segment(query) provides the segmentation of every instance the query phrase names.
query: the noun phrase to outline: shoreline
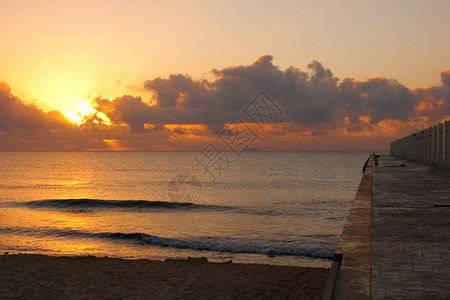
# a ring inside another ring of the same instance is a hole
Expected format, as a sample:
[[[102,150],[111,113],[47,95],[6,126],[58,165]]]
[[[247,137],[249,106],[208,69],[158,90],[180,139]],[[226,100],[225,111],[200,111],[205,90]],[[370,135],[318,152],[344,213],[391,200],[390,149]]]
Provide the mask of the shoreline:
[[[165,298],[219,298],[223,299],[238,298],[268,298],[277,299],[296,298],[321,299],[329,269],[319,268],[257,264],[245,264],[228,262],[222,263],[210,262],[205,258],[188,258],[184,260],[167,259],[163,261],[143,259],[129,259],[88,256],[50,256],[34,254],[9,254],[0,256],[2,290],[0,292],[1,299],[21,298],[53,298],[62,296],[66,298]]]

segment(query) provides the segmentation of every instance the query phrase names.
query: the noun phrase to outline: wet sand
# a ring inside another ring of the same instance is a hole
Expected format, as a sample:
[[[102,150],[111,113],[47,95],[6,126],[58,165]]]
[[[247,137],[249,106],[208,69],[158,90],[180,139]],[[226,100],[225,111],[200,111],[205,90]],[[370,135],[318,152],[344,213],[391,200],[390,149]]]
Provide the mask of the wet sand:
[[[53,299],[57,298],[72,299],[120,299],[240,299],[321,299],[329,268],[310,268],[254,264],[210,263],[205,259],[171,260],[160,261],[140,260],[129,260],[113,258],[83,257],[60,257],[23,254],[19,255],[0,255],[0,299]]]

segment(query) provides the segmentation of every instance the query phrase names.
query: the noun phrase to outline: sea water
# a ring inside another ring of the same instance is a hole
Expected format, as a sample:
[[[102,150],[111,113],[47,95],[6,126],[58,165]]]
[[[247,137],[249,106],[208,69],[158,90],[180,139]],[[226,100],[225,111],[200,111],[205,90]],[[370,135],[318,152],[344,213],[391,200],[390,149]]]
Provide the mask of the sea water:
[[[329,266],[361,177],[363,164],[370,153],[364,152],[261,152],[225,153],[227,160],[212,161],[213,157],[197,152],[0,152],[0,250],[12,253],[30,253],[52,255],[90,255],[129,258],[165,259],[170,258],[206,257],[211,261],[225,261],[305,266]]]

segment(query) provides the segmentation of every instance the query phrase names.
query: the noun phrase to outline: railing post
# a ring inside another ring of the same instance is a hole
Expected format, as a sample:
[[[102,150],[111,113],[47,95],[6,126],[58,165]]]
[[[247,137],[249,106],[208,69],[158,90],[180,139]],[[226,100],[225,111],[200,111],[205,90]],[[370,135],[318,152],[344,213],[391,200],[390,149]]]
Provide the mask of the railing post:
[[[420,150],[421,139],[420,141],[421,137],[420,132],[417,132],[416,135],[416,140],[414,148],[416,149],[416,153],[415,158],[416,161],[420,161],[420,152],[421,148]]]
[[[433,164],[433,134],[432,127],[429,127],[428,130],[428,164]]]
[[[445,165],[446,167],[450,167],[450,121],[445,121],[444,131],[445,135]]]
[[[433,125],[433,163],[431,164],[436,165],[437,163],[437,128],[438,130],[437,125]]]
[[[421,162],[424,163],[426,162],[426,151],[425,144],[425,130],[422,130],[421,133],[420,145],[421,157]]]
[[[405,147],[404,151],[405,153],[404,157],[407,159],[409,159],[410,148],[411,146],[410,140],[410,136],[407,136],[405,139],[405,144],[404,148]]]
[[[408,154],[407,159],[412,160],[413,160],[412,156],[413,152],[413,141],[414,135],[410,135],[408,138]]]
[[[424,146],[423,144],[424,150],[424,163],[427,164],[428,162],[428,129],[424,129]]]
[[[420,156],[419,157],[420,162],[424,163],[425,162],[425,158],[424,143],[424,130],[422,130],[420,131],[420,135],[419,152]]]
[[[438,150],[438,154],[439,160],[438,164],[441,168],[444,164],[444,160],[443,156],[444,152],[443,141],[443,123],[439,123],[438,125],[439,143]]]
[[[416,145],[415,149],[416,147],[416,159],[417,161],[421,161],[421,133],[420,131],[418,132],[417,133],[416,139],[417,139]]]
[[[413,149],[414,145],[414,135],[411,135],[409,138],[409,145],[408,149],[409,149],[408,159],[413,160],[414,148]]]
[[[418,160],[418,156],[419,148],[418,149],[419,141],[419,133],[417,132],[414,137],[414,147],[413,145],[414,153],[414,160],[416,161]]]

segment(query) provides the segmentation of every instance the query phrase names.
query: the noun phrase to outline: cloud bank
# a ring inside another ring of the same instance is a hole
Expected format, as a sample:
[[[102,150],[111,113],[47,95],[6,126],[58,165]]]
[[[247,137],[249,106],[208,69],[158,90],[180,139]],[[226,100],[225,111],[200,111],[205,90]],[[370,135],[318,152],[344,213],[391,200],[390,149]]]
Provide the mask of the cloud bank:
[[[58,130],[72,126],[59,111],[54,111],[46,113],[34,105],[27,105],[11,93],[11,88],[5,83],[0,82],[0,131],[9,132],[16,130],[34,131],[39,130]]]
[[[410,90],[395,79],[376,77],[360,81],[353,78],[339,79],[318,61],[311,62],[305,71],[293,66],[283,70],[273,64],[273,56],[265,55],[256,59],[253,63],[212,70],[213,80],[199,80],[183,74],[173,74],[166,78],[156,78],[145,82],[143,86],[155,96],[150,103],[146,102],[139,96],[126,95],[112,99],[97,98],[93,101],[95,109],[108,117],[111,123],[107,125],[95,114],[87,118],[85,123],[78,127],[70,123],[58,112],[46,113],[34,106],[25,104],[11,94],[10,88],[5,84],[0,84],[0,137],[4,140],[6,135],[18,137],[22,134],[31,135],[36,132],[65,133],[76,141],[71,147],[75,149],[100,149],[111,146],[106,141],[119,141],[129,149],[155,150],[160,149],[197,149],[206,139],[210,139],[235,117],[242,114],[244,107],[262,90],[266,91],[282,109],[284,114],[263,129],[265,136],[259,143],[283,145],[290,142],[292,146],[281,149],[307,148],[311,145],[321,145],[320,138],[326,136],[341,140],[345,144],[349,138],[357,144],[370,137],[382,141],[386,148],[389,141],[402,135],[441,120],[450,116],[450,69],[441,72],[441,85]],[[252,119],[244,119],[245,122],[252,123]]]
[[[144,82],[145,88],[154,93],[154,105],[145,104],[141,97],[122,96],[113,100],[96,99],[97,110],[104,113],[116,124],[127,124],[133,132],[145,132],[145,124],[161,125],[168,124],[205,124],[214,130],[219,129],[239,112],[262,90],[266,91],[286,112],[284,121],[299,124],[324,124],[337,125],[345,119],[355,124],[360,123],[362,118],[371,125],[375,125],[384,120],[395,120],[404,121],[419,117],[429,117],[432,122],[450,113],[448,106],[443,106],[439,101],[450,103],[449,86],[450,69],[441,73],[442,85],[423,89],[410,90],[396,80],[382,77],[376,77],[363,81],[358,81],[353,78],[347,78],[342,81],[335,77],[332,72],[317,61],[312,61],[305,73],[294,66],[282,71],[272,63],[272,56],[266,55],[260,57],[250,65],[229,67],[222,70],[213,69],[214,81],[198,80],[182,74],[174,74],[164,79],[158,78]],[[440,112],[429,115],[427,110],[422,112],[416,108],[422,105],[430,109],[440,105]]]

